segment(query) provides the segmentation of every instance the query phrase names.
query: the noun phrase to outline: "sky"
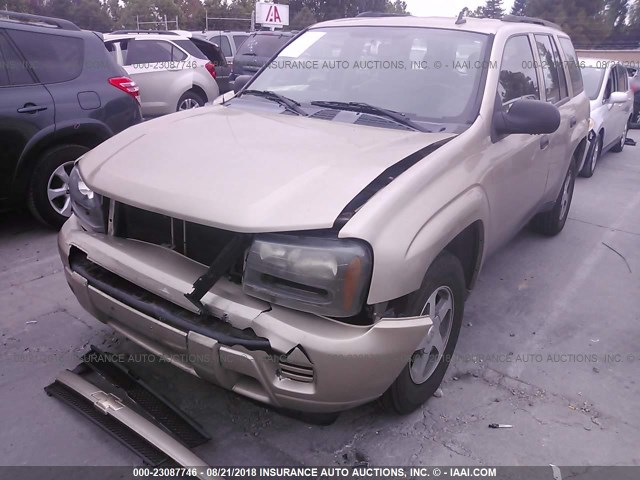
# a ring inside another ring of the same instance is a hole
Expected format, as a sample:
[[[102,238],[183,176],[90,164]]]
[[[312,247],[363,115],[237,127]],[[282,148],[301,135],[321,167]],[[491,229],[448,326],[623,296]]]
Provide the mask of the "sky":
[[[474,10],[477,6],[485,4],[485,1],[479,0],[405,0],[408,7],[408,11],[417,16],[445,16],[452,17],[457,16],[464,7],[468,7],[470,10]],[[504,0],[503,7],[508,14],[513,4],[513,0]]]

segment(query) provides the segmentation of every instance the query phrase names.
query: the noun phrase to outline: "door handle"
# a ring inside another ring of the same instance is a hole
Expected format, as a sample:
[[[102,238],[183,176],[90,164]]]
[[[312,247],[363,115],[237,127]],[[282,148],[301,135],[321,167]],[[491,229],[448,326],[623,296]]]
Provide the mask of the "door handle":
[[[574,116],[573,115],[570,119],[569,124],[570,122],[570,128],[573,128],[577,123],[576,117]]]
[[[20,113],[28,113],[30,114],[35,113],[41,111],[47,110],[48,106],[41,106],[33,104],[28,103],[23,106],[23,107],[18,109],[17,112]]]
[[[545,135],[545,136],[542,137],[540,141],[540,149],[543,150],[544,150],[549,146],[550,142],[549,137]]]

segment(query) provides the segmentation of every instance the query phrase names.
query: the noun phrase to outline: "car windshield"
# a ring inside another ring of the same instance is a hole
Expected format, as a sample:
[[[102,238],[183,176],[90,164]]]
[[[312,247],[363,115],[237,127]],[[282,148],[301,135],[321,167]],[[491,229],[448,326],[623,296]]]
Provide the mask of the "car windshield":
[[[483,68],[487,47],[487,36],[483,34],[442,29],[401,27],[338,27],[310,30],[288,45],[250,85],[250,89],[276,92],[305,105],[315,101],[359,102],[400,112],[413,119],[439,123],[471,124],[477,117]]]
[[[591,67],[586,66],[581,69],[582,70],[582,74],[585,92],[591,100],[597,99],[601,88],[603,78],[604,78],[605,69],[601,68]]]
[[[236,55],[250,55],[260,57],[271,57],[284,45],[291,39],[292,36],[264,34],[258,35],[257,34],[251,36],[243,42]]]

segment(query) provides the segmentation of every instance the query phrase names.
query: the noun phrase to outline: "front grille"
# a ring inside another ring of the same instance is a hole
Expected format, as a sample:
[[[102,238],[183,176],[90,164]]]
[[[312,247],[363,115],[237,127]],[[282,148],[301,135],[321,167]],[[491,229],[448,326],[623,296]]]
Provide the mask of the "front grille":
[[[314,379],[314,370],[312,366],[303,366],[294,364],[286,361],[280,360],[279,365],[279,373],[282,378],[287,378],[296,381],[306,383],[312,383]]]
[[[236,234],[231,232],[177,219],[164,215],[152,212],[121,203],[115,203],[114,222],[114,235],[118,237],[138,240],[172,249],[183,255],[204,265],[210,265],[220,252]]]

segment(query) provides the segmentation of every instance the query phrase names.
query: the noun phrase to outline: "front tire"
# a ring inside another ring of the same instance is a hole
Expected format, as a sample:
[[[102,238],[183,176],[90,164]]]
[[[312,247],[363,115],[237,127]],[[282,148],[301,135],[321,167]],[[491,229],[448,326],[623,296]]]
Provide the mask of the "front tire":
[[[576,166],[574,161],[572,160],[562,185],[561,190],[552,209],[548,211],[540,213],[534,217],[531,223],[531,228],[538,233],[548,236],[555,236],[561,232],[567,220],[573,196],[576,175],[575,174]]]
[[[435,393],[443,379],[456,346],[464,312],[464,301],[466,289],[463,269],[458,259],[450,253],[445,251],[440,254],[429,268],[420,289],[409,296],[405,313],[408,316],[419,316],[428,314],[432,317],[433,325],[425,335],[417,350],[412,354],[411,358],[398,377],[381,398],[385,407],[400,414],[407,414],[417,409]]]
[[[33,216],[42,223],[58,230],[71,214],[70,198],[68,187],[69,175],[76,160],[88,151],[88,148],[80,145],[61,145],[46,151],[35,166],[30,182],[27,200],[28,206]]]
[[[601,154],[602,150],[602,137],[603,136],[599,135],[596,140],[593,151],[591,156],[585,164],[580,172],[580,176],[587,178],[589,178],[593,176],[596,166]]]

